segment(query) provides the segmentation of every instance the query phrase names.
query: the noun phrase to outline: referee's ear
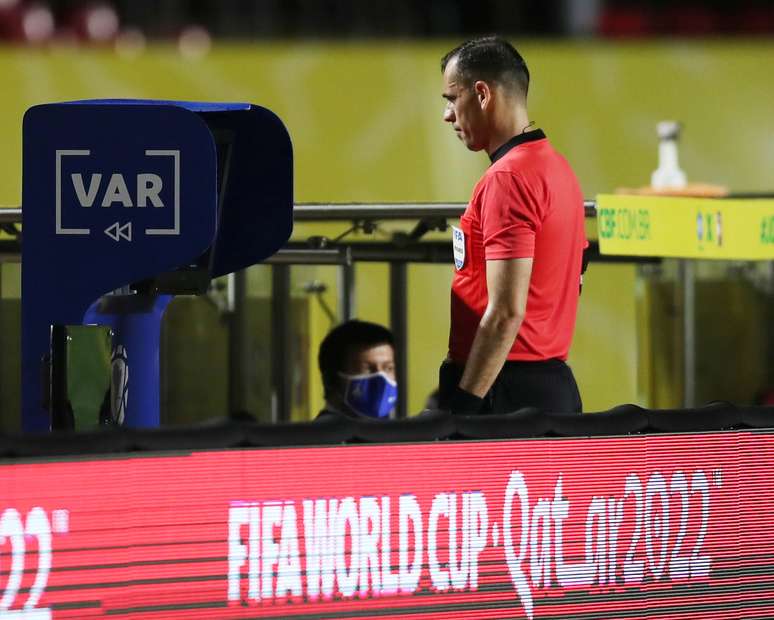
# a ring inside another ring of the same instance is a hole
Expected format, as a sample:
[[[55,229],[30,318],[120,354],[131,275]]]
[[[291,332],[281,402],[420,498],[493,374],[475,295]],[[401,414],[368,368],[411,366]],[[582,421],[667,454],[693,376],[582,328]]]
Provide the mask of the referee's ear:
[[[482,110],[486,110],[490,106],[492,95],[492,90],[489,84],[482,80],[478,80],[473,84],[473,89],[477,99]]]

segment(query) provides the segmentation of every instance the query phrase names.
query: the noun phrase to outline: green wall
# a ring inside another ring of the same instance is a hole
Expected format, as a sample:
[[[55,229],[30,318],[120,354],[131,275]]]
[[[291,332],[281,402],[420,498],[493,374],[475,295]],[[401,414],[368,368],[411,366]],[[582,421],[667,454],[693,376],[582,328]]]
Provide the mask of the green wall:
[[[216,44],[210,55],[198,61],[184,60],[173,47],[153,46],[137,58],[123,59],[108,50],[0,48],[0,73],[6,86],[0,107],[1,152],[0,203],[17,204],[20,194],[21,117],[26,108],[40,102],[93,97],[147,97],[253,101],[274,109],[288,125],[295,147],[298,201],[464,200],[486,161],[465,151],[441,120],[439,57],[451,43],[295,43],[252,45]],[[647,181],[655,162],[654,123],[663,118],[679,118],[686,126],[681,156],[689,177],[749,190],[769,189],[773,126],[769,103],[774,95],[770,71],[774,58],[774,42],[693,41],[682,43],[570,43],[526,42],[520,45],[533,75],[530,97],[531,115],[575,165],[587,197],[620,185],[633,186]]]
[[[109,50],[64,48],[42,49],[0,48],[0,74],[5,88],[0,103],[0,205],[19,205],[21,180],[21,118],[26,108],[40,102],[99,97],[142,97],[206,100],[246,100],[270,107],[286,122],[294,143],[296,202],[380,201],[465,201],[487,162],[484,155],[467,153],[441,119],[443,106],[438,58],[456,42],[409,43],[403,41],[371,43],[292,42],[251,45],[216,43],[211,53],[201,60],[184,60],[173,46],[155,45],[136,58],[121,58]],[[574,165],[587,197],[619,187],[647,184],[656,158],[655,122],[672,117],[685,123],[680,159],[691,180],[713,182],[748,191],[771,189],[774,152],[774,119],[770,102],[774,100],[774,43],[737,41],[594,43],[526,41],[519,46],[534,76],[530,94],[530,115]],[[626,265],[593,266],[586,281],[572,358],[588,410],[646,399],[638,390],[638,344],[635,268]],[[410,408],[417,412],[434,385],[438,362],[445,354],[450,267],[417,265],[410,268]],[[385,265],[359,265],[357,307],[360,317],[387,322],[389,298]],[[311,336],[307,366],[312,411],[320,405],[321,394],[312,359],[328,321],[320,312],[309,310],[306,329]],[[301,268],[293,273],[294,296],[302,296],[302,284],[316,278],[328,284],[327,302],[335,308],[336,275],[333,269]],[[313,233],[337,234],[341,226],[298,226],[296,238]],[[268,294],[265,274],[251,279],[253,297]],[[8,405],[8,379],[3,379],[0,395],[3,409]],[[5,297],[17,286],[12,282],[3,284]],[[5,333],[5,342],[19,337]]]

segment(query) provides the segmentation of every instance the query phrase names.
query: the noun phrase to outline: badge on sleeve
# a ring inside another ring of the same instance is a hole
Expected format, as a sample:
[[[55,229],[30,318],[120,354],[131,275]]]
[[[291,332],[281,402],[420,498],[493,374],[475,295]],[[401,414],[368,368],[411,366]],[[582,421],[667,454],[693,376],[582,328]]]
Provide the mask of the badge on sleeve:
[[[456,270],[461,270],[465,263],[466,252],[465,249],[465,235],[462,230],[452,225],[453,245],[453,251],[455,266]]]

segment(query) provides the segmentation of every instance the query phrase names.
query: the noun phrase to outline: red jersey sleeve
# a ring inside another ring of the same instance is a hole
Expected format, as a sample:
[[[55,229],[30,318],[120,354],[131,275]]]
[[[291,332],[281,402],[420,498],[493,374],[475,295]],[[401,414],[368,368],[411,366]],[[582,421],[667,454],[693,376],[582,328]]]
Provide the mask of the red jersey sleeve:
[[[483,189],[481,197],[481,222],[486,260],[525,258],[534,257],[535,235],[540,230],[542,221],[537,201],[530,196],[521,178],[511,172],[496,172],[489,177]]]

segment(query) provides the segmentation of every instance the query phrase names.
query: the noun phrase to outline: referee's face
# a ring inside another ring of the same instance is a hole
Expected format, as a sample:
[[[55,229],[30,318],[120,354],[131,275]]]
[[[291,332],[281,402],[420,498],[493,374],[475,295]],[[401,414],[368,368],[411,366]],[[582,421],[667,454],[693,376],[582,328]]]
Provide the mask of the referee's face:
[[[446,66],[443,77],[444,85],[442,95],[446,102],[443,116],[443,120],[451,124],[459,139],[472,151],[478,151],[483,149],[487,146],[486,125],[481,103],[473,87],[462,84],[458,78],[456,69],[457,65],[456,59],[452,59]]]

